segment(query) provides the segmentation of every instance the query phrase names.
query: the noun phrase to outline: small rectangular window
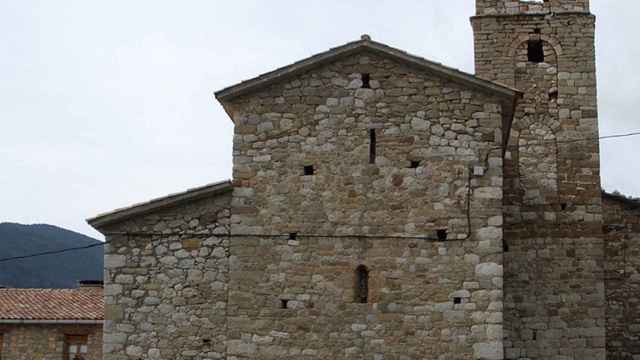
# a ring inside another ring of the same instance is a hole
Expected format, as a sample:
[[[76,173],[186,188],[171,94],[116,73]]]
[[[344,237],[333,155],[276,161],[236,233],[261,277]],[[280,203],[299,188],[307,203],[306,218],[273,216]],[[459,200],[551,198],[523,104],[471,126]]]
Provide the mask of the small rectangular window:
[[[530,40],[528,43],[528,61],[535,63],[542,63],[545,59],[544,55],[543,42],[540,40]]]
[[[64,356],[64,360],[82,360],[86,359],[88,351],[88,335],[65,335]]]
[[[437,237],[439,241],[446,241],[448,236],[447,231],[446,229],[440,229],[436,231]]]
[[[281,299],[280,308],[282,309],[286,309],[288,308],[288,304],[289,300],[287,299]]]
[[[411,161],[410,164],[410,168],[415,169],[419,167],[420,165],[420,161]]]
[[[304,174],[305,176],[309,176],[314,175],[315,171],[314,166],[312,165],[306,165],[308,166],[304,166]]]
[[[371,88],[370,81],[370,74],[366,73],[364,73],[361,75],[362,81],[362,88]]]
[[[368,303],[369,295],[369,271],[365,265],[361,265],[356,268],[355,277],[355,290],[354,288],[355,302],[358,303],[364,304]]]
[[[369,132],[370,143],[369,150],[369,163],[371,164],[375,164],[376,156],[376,133],[375,129],[370,129]]]

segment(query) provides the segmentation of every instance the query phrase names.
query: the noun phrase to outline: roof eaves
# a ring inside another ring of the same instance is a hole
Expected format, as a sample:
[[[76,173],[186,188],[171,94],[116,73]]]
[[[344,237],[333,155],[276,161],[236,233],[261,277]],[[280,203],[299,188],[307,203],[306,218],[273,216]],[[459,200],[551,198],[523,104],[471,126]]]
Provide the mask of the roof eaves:
[[[640,209],[640,199],[638,199],[630,198],[622,194],[614,193],[610,193],[606,191],[602,190],[602,196],[611,200],[617,201],[622,203],[627,206],[633,209]]]
[[[345,56],[365,50],[370,50],[392,59],[401,60],[422,70],[426,70],[460,83],[504,97],[516,97],[521,95],[521,91],[476,76],[426,59],[389,46],[385,44],[373,41],[366,37],[362,39],[340,46],[258,76],[254,78],[223,89],[215,93],[215,97],[221,102],[265,87],[282,80],[307,71],[313,68]]]
[[[181,192],[172,194],[108,212],[86,220],[91,226],[98,230],[105,226],[120,222],[142,215],[189,201],[195,200],[214,195],[226,193],[234,189],[230,180],[225,181],[218,182],[194,188]]]
[[[333,60],[338,57],[357,52],[362,49],[366,41],[360,40],[342,45],[285,66],[230,86],[213,93],[219,101],[230,99],[269,85],[276,81],[279,81],[306,71],[312,68]]]
[[[379,52],[383,55],[387,55],[413,65],[423,70],[427,70],[435,74],[439,74],[454,81],[460,82],[466,85],[469,85],[480,90],[488,91],[500,96],[512,98],[519,96],[522,93],[518,90],[496,82],[490,81],[472,74],[467,73],[457,69],[423,58],[389,46],[385,44],[376,42],[370,42],[369,47]]]

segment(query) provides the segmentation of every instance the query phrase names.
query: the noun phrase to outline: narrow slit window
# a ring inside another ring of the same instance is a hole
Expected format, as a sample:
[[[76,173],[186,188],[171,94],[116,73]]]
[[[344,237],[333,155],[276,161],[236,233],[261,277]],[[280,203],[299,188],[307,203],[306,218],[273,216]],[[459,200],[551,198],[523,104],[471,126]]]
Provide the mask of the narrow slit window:
[[[540,40],[530,40],[528,43],[528,61],[535,63],[540,63],[544,62],[545,58],[544,53],[543,42]]]
[[[362,88],[367,88],[367,89],[371,88],[370,81],[370,74],[366,73],[363,73],[361,76],[362,84]]]
[[[315,174],[315,170],[313,165],[306,165],[308,166],[304,166],[304,175],[306,176],[310,176]]]
[[[549,93],[549,100],[556,101],[558,100],[558,90],[556,89],[552,89]]]
[[[281,299],[280,306],[281,309],[286,309],[288,308],[288,304],[289,300],[285,299]]]
[[[368,303],[369,281],[369,272],[365,265],[360,265],[356,270],[355,298],[355,302],[359,303],[364,304]]]
[[[369,151],[369,163],[371,164],[375,164],[376,156],[376,133],[375,129],[370,129],[369,132],[369,138],[370,142]]]

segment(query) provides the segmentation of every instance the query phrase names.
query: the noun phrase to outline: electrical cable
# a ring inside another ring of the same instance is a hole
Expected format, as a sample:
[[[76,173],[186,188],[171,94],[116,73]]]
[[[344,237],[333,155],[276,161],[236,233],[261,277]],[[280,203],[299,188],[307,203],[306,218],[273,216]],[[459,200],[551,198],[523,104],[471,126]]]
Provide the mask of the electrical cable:
[[[190,236],[251,237],[285,237],[289,235],[277,234],[227,234],[193,233],[131,232],[113,232],[111,233],[105,233],[106,236],[116,235],[135,236]],[[378,235],[320,235],[316,234],[302,235],[300,233],[299,237],[316,238],[348,238],[371,239],[402,239],[443,242],[440,238],[436,237],[422,236],[400,236]],[[67,252],[83,250],[106,245],[108,241],[89,245],[62,249],[31,254],[27,255],[0,258],[0,263],[9,261],[25,259],[42,256],[59,254]],[[552,141],[558,144],[565,143],[571,143],[583,141],[615,139],[636,136],[640,136],[640,131],[634,131],[626,133],[597,137],[567,140],[563,141],[550,140],[539,142],[530,142],[525,145],[543,144]],[[447,239],[446,242],[453,242],[467,240],[470,236],[471,206],[469,197],[472,191],[469,183],[466,211],[467,219],[469,223],[469,232],[465,239]],[[489,149],[486,158],[488,159],[490,152],[496,149],[502,149],[497,147]],[[515,147],[520,147],[520,145],[515,145]]]
[[[58,254],[66,252],[82,250],[101,246],[105,246],[106,242],[97,243],[85,246],[68,248],[57,250],[49,251],[38,253],[27,255],[11,257],[4,258],[0,258],[0,263],[6,261],[24,259],[41,256]]]

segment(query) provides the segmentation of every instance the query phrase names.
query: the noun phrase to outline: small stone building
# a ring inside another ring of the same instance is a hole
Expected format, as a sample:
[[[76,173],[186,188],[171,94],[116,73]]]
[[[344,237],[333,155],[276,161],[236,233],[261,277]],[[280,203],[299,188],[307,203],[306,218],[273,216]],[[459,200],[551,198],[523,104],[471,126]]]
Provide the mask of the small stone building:
[[[0,360],[102,360],[102,325],[104,317],[104,307],[102,286],[86,284],[77,289],[0,289]]]
[[[588,0],[477,0],[477,14],[471,20],[475,38],[476,75],[465,73],[371,40],[368,36],[219,91],[216,96],[235,125],[233,148],[233,180],[201,187],[95,217],[88,222],[105,235],[105,360],[141,359],[543,359],[566,360],[639,359],[638,214],[635,201],[601,193],[594,47],[595,17],[590,13]]]

